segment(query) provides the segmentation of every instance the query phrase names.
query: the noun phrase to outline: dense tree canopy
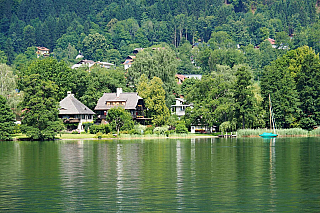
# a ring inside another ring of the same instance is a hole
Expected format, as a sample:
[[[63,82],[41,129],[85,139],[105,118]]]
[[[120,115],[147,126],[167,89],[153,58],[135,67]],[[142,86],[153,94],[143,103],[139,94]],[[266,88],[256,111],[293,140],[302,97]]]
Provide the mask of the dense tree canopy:
[[[0,95],[0,109],[1,107],[0,114],[0,140],[9,140],[13,137],[10,136],[13,134],[14,126],[14,115],[9,106],[6,102],[7,102],[5,98],[4,97]]]
[[[47,81],[43,80],[39,74],[32,74],[29,76],[24,77],[23,81],[25,96],[22,105],[24,109],[22,122],[21,127],[22,133],[26,134],[30,139],[35,140],[51,140],[63,129],[63,125],[62,120],[58,119],[59,107],[59,103],[57,100],[57,94],[58,86],[53,83],[52,81],[48,80]]]

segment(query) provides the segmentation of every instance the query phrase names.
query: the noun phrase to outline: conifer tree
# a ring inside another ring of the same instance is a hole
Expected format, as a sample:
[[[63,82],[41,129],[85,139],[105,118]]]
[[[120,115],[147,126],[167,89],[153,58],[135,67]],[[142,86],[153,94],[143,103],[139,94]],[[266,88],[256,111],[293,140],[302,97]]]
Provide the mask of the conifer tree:
[[[0,140],[8,140],[12,139],[11,134],[13,134],[14,126],[14,115],[10,108],[6,102],[6,99],[2,96],[0,95],[0,136]]]

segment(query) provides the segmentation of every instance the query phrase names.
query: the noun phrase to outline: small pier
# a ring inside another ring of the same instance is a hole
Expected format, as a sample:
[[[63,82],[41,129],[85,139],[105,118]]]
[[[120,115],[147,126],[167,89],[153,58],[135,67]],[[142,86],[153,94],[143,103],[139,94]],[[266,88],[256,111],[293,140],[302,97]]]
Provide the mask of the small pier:
[[[237,137],[237,131],[234,135],[232,131],[231,134],[228,134],[228,132],[224,133],[226,134],[218,135],[218,137],[228,138],[229,137]]]

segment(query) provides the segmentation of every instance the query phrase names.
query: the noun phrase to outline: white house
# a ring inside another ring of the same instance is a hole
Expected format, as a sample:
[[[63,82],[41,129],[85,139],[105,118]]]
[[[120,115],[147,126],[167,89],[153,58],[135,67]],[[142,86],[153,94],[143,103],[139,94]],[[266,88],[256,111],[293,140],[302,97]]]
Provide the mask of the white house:
[[[82,60],[72,66],[71,68],[74,69],[81,67],[82,67],[86,66],[90,68],[91,67],[95,64],[95,62],[91,60]]]
[[[133,61],[135,60],[136,56],[129,56],[124,60],[126,61],[122,64],[124,64],[124,68],[125,70],[132,66]]]
[[[182,98],[176,98],[176,103],[175,105],[171,105],[171,110],[172,114],[175,114],[180,117],[185,115],[185,111],[187,107],[193,107],[193,105],[191,104],[185,104],[186,101]]]

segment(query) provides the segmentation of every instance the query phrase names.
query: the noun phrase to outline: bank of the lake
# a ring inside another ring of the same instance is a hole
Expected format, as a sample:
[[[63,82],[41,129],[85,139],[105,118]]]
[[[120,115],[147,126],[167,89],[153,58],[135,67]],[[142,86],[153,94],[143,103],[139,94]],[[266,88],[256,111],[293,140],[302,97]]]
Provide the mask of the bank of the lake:
[[[276,129],[275,131],[277,135],[278,133],[278,137],[316,137],[320,136],[320,128],[317,128],[310,131],[304,129],[298,128],[291,128],[289,129]],[[263,128],[265,129],[241,129],[237,131],[237,136],[240,137],[259,137],[259,135],[265,132],[272,132],[274,131],[269,129]]]
[[[219,136],[208,134],[191,134],[193,133],[185,134],[171,134],[167,136],[165,135],[158,135],[154,134],[150,135],[138,135],[122,134],[115,136],[111,134],[106,135],[102,135],[102,137],[98,138],[96,134],[80,133],[82,134],[58,134],[56,137],[57,140],[80,140],[78,139],[85,140],[104,140],[109,139],[107,140],[114,139],[124,140],[143,139],[167,139],[165,138],[173,139],[177,139],[182,138],[180,139],[197,138],[215,138]],[[12,138],[15,140],[28,140],[27,136],[23,134],[17,134]]]

